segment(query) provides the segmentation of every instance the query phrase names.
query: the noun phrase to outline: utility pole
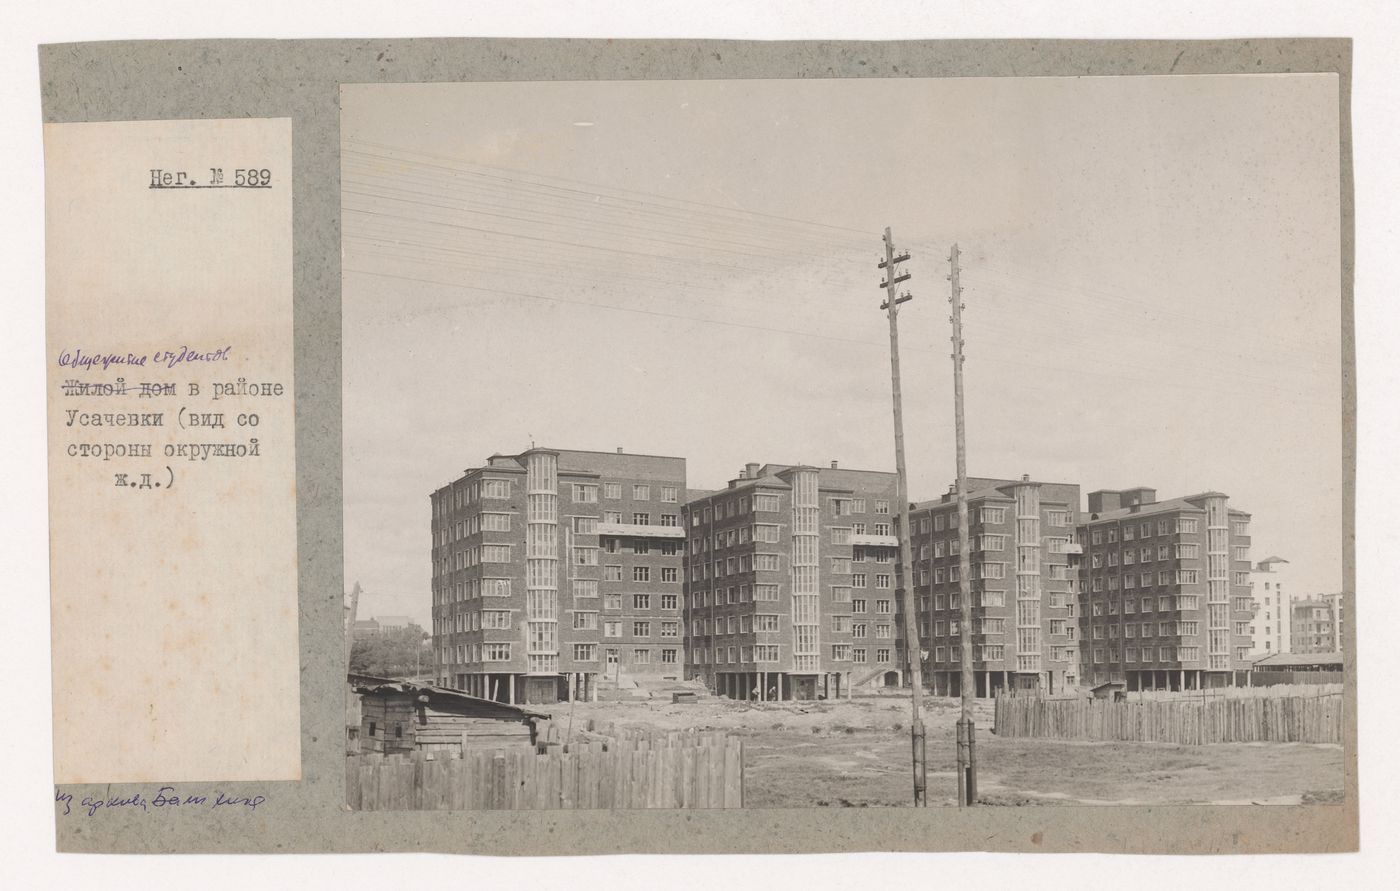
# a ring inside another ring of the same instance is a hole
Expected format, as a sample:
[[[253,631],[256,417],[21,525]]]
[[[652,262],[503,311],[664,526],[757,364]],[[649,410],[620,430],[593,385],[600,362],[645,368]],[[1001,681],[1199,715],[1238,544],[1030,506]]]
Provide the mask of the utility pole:
[[[354,627],[357,620],[357,612],[361,589],[360,583],[356,582],[352,590],[350,607],[345,632],[345,665],[347,674],[349,673],[353,646]]]
[[[911,553],[911,528],[904,443],[897,321],[899,305],[912,299],[910,293],[897,294],[897,286],[911,277],[909,273],[900,273],[897,265],[909,259],[907,252],[896,257],[890,229],[886,228],[884,234],[885,260],[878,263],[878,268],[885,270],[885,280],[879,286],[887,292],[880,309],[887,310],[890,330],[893,407],[897,479],[897,494],[900,509],[899,540],[902,575],[902,603],[907,656],[911,683],[912,701],[911,734],[915,807],[926,806],[926,787],[927,783],[925,733],[921,712],[923,693],[921,664],[922,660],[921,642],[918,635],[913,588],[914,572]]]
[[[963,368],[964,359],[961,320],[962,308],[958,246],[953,244],[950,256],[950,294],[954,375],[956,442],[956,485],[959,533],[959,582],[960,614],[959,643],[961,668],[960,685],[961,714],[957,726],[957,760],[959,807],[974,806],[977,796],[976,787],[975,728],[972,716],[972,700],[976,689],[972,650],[969,519],[968,513]]]

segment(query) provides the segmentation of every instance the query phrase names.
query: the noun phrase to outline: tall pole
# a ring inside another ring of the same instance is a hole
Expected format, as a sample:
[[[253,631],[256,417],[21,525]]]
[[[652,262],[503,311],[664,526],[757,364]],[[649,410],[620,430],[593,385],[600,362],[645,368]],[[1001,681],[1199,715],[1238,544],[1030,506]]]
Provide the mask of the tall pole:
[[[358,604],[361,592],[361,585],[356,581],[351,593],[351,600],[345,632],[345,663],[347,675],[349,673],[353,648],[354,628],[357,618]]]
[[[975,679],[971,640],[972,628],[970,572],[970,547],[966,460],[963,366],[964,359],[961,320],[962,309],[958,245],[953,244],[950,256],[951,308],[955,406],[957,493],[959,538],[959,582],[960,614],[959,643],[961,668],[960,687],[961,714],[957,726],[957,755],[959,807],[972,806],[976,801],[975,727],[972,717],[972,701],[975,691]]]
[[[909,668],[912,708],[911,734],[915,807],[926,806],[926,785],[925,730],[921,715],[923,691],[921,664],[922,654],[914,609],[913,584],[914,574],[911,553],[911,529],[904,444],[897,319],[899,305],[912,299],[910,294],[897,295],[897,286],[911,277],[909,273],[900,273],[897,266],[910,258],[907,253],[896,256],[890,229],[884,231],[885,259],[877,265],[885,271],[885,280],[879,286],[887,291],[880,308],[887,310],[890,332],[894,428],[897,478],[897,494],[900,512],[899,534],[902,586],[896,593],[901,597],[904,622],[905,650]]]

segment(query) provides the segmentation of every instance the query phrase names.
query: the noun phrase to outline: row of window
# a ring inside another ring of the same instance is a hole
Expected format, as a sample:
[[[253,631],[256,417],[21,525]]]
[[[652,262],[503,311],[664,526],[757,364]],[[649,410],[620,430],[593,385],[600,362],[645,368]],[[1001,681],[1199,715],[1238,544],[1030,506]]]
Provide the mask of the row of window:
[[[576,503],[595,503],[599,501],[600,485],[590,483],[572,483],[571,488],[572,500]],[[621,500],[623,496],[623,484],[613,482],[603,482],[601,486],[601,493],[604,500]],[[633,501],[650,501],[652,497],[652,487],[648,484],[632,484],[631,495]],[[678,503],[679,488],[675,486],[659,486],[660,501],[664,503]]]
[[[1142,547],[1091,553],[1091,568],[1115,567],[1121,565],[1132,565],[1136,563],[1147,563],[1153,561],[1153,549],[1149,547]],[[1160,561],[1190,559],[1200,559],[1200,545],[1195,543],[1179,543],[1174,545],[1161,544],[1156,547],[1156,559]],[[1234,546],[1232,555],[1232,559],[1237,562],[1245,562],[1249,560],[1248,546]],[[1244,585],[1250,584],[1247,571],[1234,571],[1235,584]]]
[[[439,653],[441,664],[491,662],[509,662],[512,657],[512,643],[489,643],[485,644],[466,644],[455,647],[442,647]],[[595,643],[576,643],[571,646],[574,662],[597,663],[601,646]],[[632,664],[652,664],[652,651],[649,647],[632,649]],[[679,664],[679,648],[659,648],[660,664]],[[620,654],[616,648],[604,647],[602,651],[610,663],[616,661]]]
[[[1156,535],[1181,534],[1196,534],[1199,530],[1199,519],[1194,517],[1180,517],[1173,519],[1167,518],[1156,520]],[[1150,538],[1153,533],[1153,521],[1144,521],[1140,523],[1127,523],[1122,526],[1122,541]],[[1119,527],[1109,526],[1091,530],[1091,542],[1096,545],[1106,542],[1113,543],[1119,540]],[[1248,536],[1248,521],[1236,520],[1231,523],[1232,534],[1236,536]]]
[[[1125,647],[1123,653],[1124,663],[1181,662],[1197,662],[1201,660],[1201,648],[1197,646],[1163,646],[1159,647]],[[1092,652],[1093,662],[1097,664],[1109,663],[1118,664],[1118,650],[1110,648],[1094,648]],[[1248,657],[1250,648],[1246,646],[1235,648],[1235,658],[1240,661]],[[1212,656],[1212,660],[1216,661],[1217,657]]]
[[[780,629],[778,614],[748,615],[692,619],[692,635],[698,637],[756,633],[777,633]],[[856,638],[870,637],[870,626],[864,622],[854,622],[851,615],[830,616],[830,625],[832,633],[849,634]],[[874,624],[874,638],[894,638],[893,625],[886,623]]]
[[[514,481],[507,479],[494,479],[488,478],[473,482],[464,487],[459,487],[447,497],[434,499],[434,515],[439,517],[485,499],[510,499]]]
[[[730,664],[775,663],[780,662],[780,646],[761,644],[748,646],[722,646],[713,648],[699,647],[691,651],[692,664],[701,665],[713,664],[717,665]],[[869,651],[864,647],[854,647],[849,644],[835,644],[830,647],[832,661],[848,661],[858,664],[867,664]],[[889,663],[892,658],[892,648],[876,648],[874,652],[874,662],[879,663]]]

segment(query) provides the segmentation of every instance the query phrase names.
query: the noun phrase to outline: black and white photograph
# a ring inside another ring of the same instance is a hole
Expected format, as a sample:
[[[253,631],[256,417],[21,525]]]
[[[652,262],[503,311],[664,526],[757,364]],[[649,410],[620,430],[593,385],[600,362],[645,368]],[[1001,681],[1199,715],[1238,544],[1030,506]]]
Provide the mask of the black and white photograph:
[[[1344,583],[1344,300],[1339,78],[1331,73],[1169,76],[750,79],[353,84],[340,86],[346,798],[352,810],[452,810],[1253,805],[1337,806],[1344,801],[1346,623],[1356,595]]]

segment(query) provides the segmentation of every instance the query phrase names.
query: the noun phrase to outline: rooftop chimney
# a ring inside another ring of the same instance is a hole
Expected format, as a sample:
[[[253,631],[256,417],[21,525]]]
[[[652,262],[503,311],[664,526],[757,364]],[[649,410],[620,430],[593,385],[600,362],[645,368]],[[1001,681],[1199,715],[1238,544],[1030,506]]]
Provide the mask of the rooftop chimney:
[[[749,479],[757,479],[760,465],[757,463],[746,463],[744,473],[744,478]]]
[[[832,460],[830,463],[830,469],[839,469],[839,464],[837,460]]]
[[[616,447],[616,453],[621,454],[623,453],[623,447],[618,446],[620,447]]]

